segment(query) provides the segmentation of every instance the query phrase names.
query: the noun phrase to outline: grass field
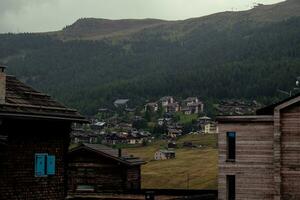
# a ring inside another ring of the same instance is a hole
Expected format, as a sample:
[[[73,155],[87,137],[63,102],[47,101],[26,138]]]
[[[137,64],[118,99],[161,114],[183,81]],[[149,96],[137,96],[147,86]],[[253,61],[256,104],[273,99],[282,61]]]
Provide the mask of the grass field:
[[[143,158],[148,163],[142,167],[142,188],[153,188],[157,189],[161,188],[170,189],[217,189],[217,151],[216,147],[217,135],[188,135],[180,138],[177,142],[179,148],[175,149],[176,153],[176,159],[159,161],[155,161],[153,158],[155,152],[161,148],[165,147],[167,143],[161,140],[155,142],[145,147],[126,148],[127,153]],[[202,145],[202,148],[198,148],[190,149],[181,147],[183,142],[190,141],[197,145]]]

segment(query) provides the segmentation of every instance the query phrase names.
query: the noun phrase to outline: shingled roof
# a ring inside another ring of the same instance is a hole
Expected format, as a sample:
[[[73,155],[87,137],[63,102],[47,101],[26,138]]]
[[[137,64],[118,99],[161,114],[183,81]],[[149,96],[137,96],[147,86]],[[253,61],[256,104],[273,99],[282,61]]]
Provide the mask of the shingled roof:
[[[72,153],[83,149],[94,152],[100,155],[114,160],[129,166],[140,165],[145,164],[146,162],[139,158],[131,155],[127,155],[121,154],[123,155],[119,156],[118,149],[113,149],[109,147],[99,144],[90,144],[84,143],[82,144],[69,150],[69,153]]]
[[[5,103],[0,104],[0,116],[17,118],[15,117],[24,118],[52,119],[62,120],[66,120],[76,122],[87,122],[85,118],[79,114],[76,110],[70,109],[66,107],[54,100],[49,96],[37,91],[23,83],[13,76],[6,75],[6,86]]]

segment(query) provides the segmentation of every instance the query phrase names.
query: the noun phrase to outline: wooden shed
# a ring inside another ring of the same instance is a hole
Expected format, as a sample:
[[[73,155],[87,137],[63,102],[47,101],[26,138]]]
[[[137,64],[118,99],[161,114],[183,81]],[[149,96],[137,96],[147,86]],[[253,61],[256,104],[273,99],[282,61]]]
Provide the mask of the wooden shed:
[[[158,150],[160,151],[155,152],[154,159],[157,160],[162,160],[171,159],[175,159],[176,155],[175,157],[175,151],[173,150]]]
[[[69,194],[92,193],[111,193],[122,192],[132,190],[141,190],[141,165],[146,163],[142,160],[134,156],[122,155],[122,150],[114,149],[98,144],[81,144],[81,145],[70,150],[68,155],[69,163]]]
[[[287,200],[300,199],[300,94],[285,100],[257,111],[256,115],[246,116],[222,116],[218,117],[219,129],[219,136],[218,140],[219,150],[219,180],[218,182],[219,200],[231,200],[240,199],[255,200],[259,199],[270,200]]]
[[[75,110],[69,109],[57,102],[53,100],[47,95],[41,93],[22,83],[12,76],[7,76],[4,71],[4,67],[0,67],[0,200],[8,200],[21,199],[32,200],[62,200],[66,197],[67,188],[66,157],[69,144],[71,127],[71,122],[85,122],[84,118],[78,114]]]

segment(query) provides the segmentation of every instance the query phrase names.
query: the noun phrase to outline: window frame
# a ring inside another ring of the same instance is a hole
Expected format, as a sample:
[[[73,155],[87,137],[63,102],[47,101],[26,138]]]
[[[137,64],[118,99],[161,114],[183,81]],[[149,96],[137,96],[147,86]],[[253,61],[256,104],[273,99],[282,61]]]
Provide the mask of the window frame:
[[[227,158],[226,157],[227,160],[225,161],[230,162],[235,162],[236,160],[236,139],[237,135],[235,131],[228,131],[230,132],[226,132],[226,142],[227,146],[226,144],[227,152],[226,150],[227,154],[226,156]],[[231,136],[231,134],[234,134],[234,136]]]

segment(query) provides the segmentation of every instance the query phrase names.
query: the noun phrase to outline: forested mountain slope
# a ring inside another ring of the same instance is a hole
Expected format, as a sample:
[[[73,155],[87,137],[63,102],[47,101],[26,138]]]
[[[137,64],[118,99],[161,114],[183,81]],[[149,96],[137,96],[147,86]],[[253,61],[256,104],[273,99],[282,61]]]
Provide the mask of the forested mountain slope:
[[[99,107],[112,106],[112,101],[117,98],[129,98],[136,103],[140,103],[166,95],[173,95],[179,97],[197,95],[210,102],[218,99],[231,98],[238,98],[257,99],[267,103],[281,97],[276,89],[283,89],[288,90],[294,86],[294,78],[300,74],[300,1],[294,0],[289,0],[282,3],[266,6],[260,6],[248,11],[220,13],[204,17],[172,22],[156,20],[137,20],[139,25],[132,25],[135,20],[123,27],[125,23],[120,27],[105,25],[106,29],[102,31],[101,24],[91,32],[80,26],[74,29],[66,28],[60,32],[39,34],[0,34],[0,60],[8,65],[10,72],[34,87],[50,94],[70,106],[77,108],[87,114],[94,114]],[[111,22],[120,26],[120,22]],[[62,34],[66,29],[69,34]],[[81,37],[76,37],[77,32]],[[62,39],[60,34],[65,35]]]

